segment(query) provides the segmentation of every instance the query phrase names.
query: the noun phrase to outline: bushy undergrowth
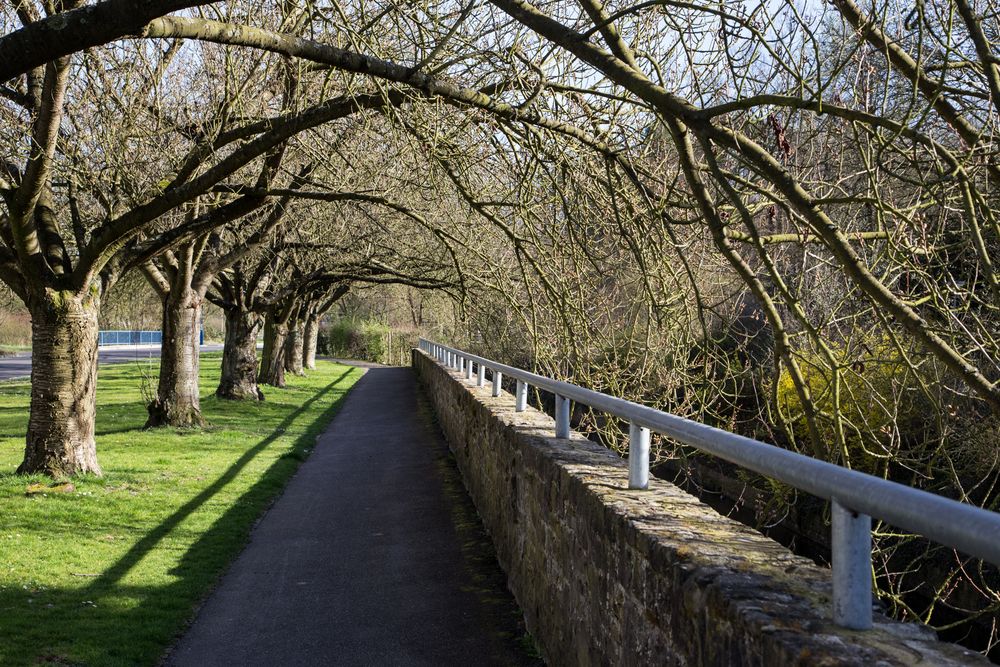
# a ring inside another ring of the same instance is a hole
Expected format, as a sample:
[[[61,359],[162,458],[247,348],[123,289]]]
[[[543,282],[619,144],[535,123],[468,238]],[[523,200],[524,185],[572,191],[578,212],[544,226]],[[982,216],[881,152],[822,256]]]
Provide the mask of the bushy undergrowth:
[[[410,350],[417,345],[417,334],[399,331],[380,322],[372,320],[346,318],[333,321],[321,334],[319,342],[319,352],[337,358],[355,359],[390,365],[408,364]]]
[[[925,368],[921,369],[890,340],[869,335],[847,344],[830,344],[829,355],[817,352],[799,355],[798,362],[814,411],[814,426],[820,437],[820,448],[828,447],[828,458],[871,472],[877,472],[881,460],[908,454],[904,450],[921,449],[919,442],[926,439],[925,418],[933,409],[930,398],[921,388],[929,386]],[[778,409],[790,423],[796,439],[808,441],[810,437],[809,420],[789,369],[784,367],[777,381],[776,394]]]

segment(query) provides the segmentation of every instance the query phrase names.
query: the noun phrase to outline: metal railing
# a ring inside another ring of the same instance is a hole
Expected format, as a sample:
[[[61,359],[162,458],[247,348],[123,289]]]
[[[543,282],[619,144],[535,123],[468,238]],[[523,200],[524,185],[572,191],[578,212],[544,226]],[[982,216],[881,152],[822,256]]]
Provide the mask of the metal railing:
[[[872,628],[871,516],[996,565],[1000,565],[1000,514],[843,467],[618,398],[512,367],[421,338],[419,348],[442,364],[472,379],[472,364],[477,364],[476,385],[484,387],[487,369],[492,375],[492,396],[500,396],[503,375],[516,380],[515,403],[517,412],[526,410],[529,385],[555,394],[555,437],[566,438],[570,431],[570,400],[630,422],[629,463],[629,489],[646,489],[649,477],[649,438],[651,430],[831,502],[831,556],[833,576],[833,621],[842,627],[860,630]]]

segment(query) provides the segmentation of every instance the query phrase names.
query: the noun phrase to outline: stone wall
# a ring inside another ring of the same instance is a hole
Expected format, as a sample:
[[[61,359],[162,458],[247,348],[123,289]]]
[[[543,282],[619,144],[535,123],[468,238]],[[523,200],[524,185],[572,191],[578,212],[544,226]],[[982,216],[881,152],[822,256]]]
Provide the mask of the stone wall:
[[[987,664],[980,655],[939,641],[924,627],[877,618],[872,632],[838,630],[829,620],[830,573],[745,526],[721,516],[672,484],[653,479],[647,491],[627,491],[627,465],[620,457],[573,432],[568,440],[553,438],[554,420],[537,410],[515,413],[513,396],[491,397],[490,387],[478,388],[416,349],[412,360],[455,456],[469,492],[496,547],[497,555],[532,632],[549,665],[930,665]]]

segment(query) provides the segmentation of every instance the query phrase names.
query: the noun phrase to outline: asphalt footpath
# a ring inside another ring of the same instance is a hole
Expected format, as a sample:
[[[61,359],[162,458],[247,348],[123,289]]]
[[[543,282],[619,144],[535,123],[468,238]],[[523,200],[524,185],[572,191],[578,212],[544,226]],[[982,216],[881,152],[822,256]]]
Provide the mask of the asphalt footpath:
[[[284,492],[255,528],[249,543],[200,610],[193,623],[167,657],[167,666],[253,665],[539,665],[491,548],[410,368],[368,368]]]

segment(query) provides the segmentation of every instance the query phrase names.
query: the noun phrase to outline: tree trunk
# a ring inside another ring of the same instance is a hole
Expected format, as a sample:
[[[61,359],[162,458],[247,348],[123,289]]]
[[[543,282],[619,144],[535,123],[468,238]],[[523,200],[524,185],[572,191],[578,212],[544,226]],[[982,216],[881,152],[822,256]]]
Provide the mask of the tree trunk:
[[[145,427],[167,426],[186,427],[200,427],[205,424],[200,411],[199,385],[200,351],[201,299],[192,289],[174,289],[164,298],[160,368],[157,398],[148,405],[149,416]]]
[[[256,348],[257,334],[260,328],[262,319],[259,314],[237,308],[233,308],[225,311],[225,337],[220,385],[216,391],[218,397],[231,400],[263,400],[264,396],[257,384],[257,361]]]
[[[99,296],[94,292],[82,297],[71,293],[47,290],[31,299],[32,335],[31,398],[24,460],[16,471],[20,474],[44,473],[57,477],[88,473],[98,475],[102,474],[96,455],[95,429]]]
[[[285,370],[299,376],[305,375],[303,366],[304,344],[304,340],[303,323],[297,322],[294,326],[290,327],[286,341],[285,355]]]
[[[273,317],[269,314],[265,317],[264,334],[264,345],[258,380],[258,384],[265,384],[281,388],[285,386],[284,367],[284,355],[288,330],[287,322],[275,322]]]
[[[310,370],[317,368],[315,364],[318,344],[319,330],[319,316],[310,316],[306,321],[303,334],[303,367]]]

